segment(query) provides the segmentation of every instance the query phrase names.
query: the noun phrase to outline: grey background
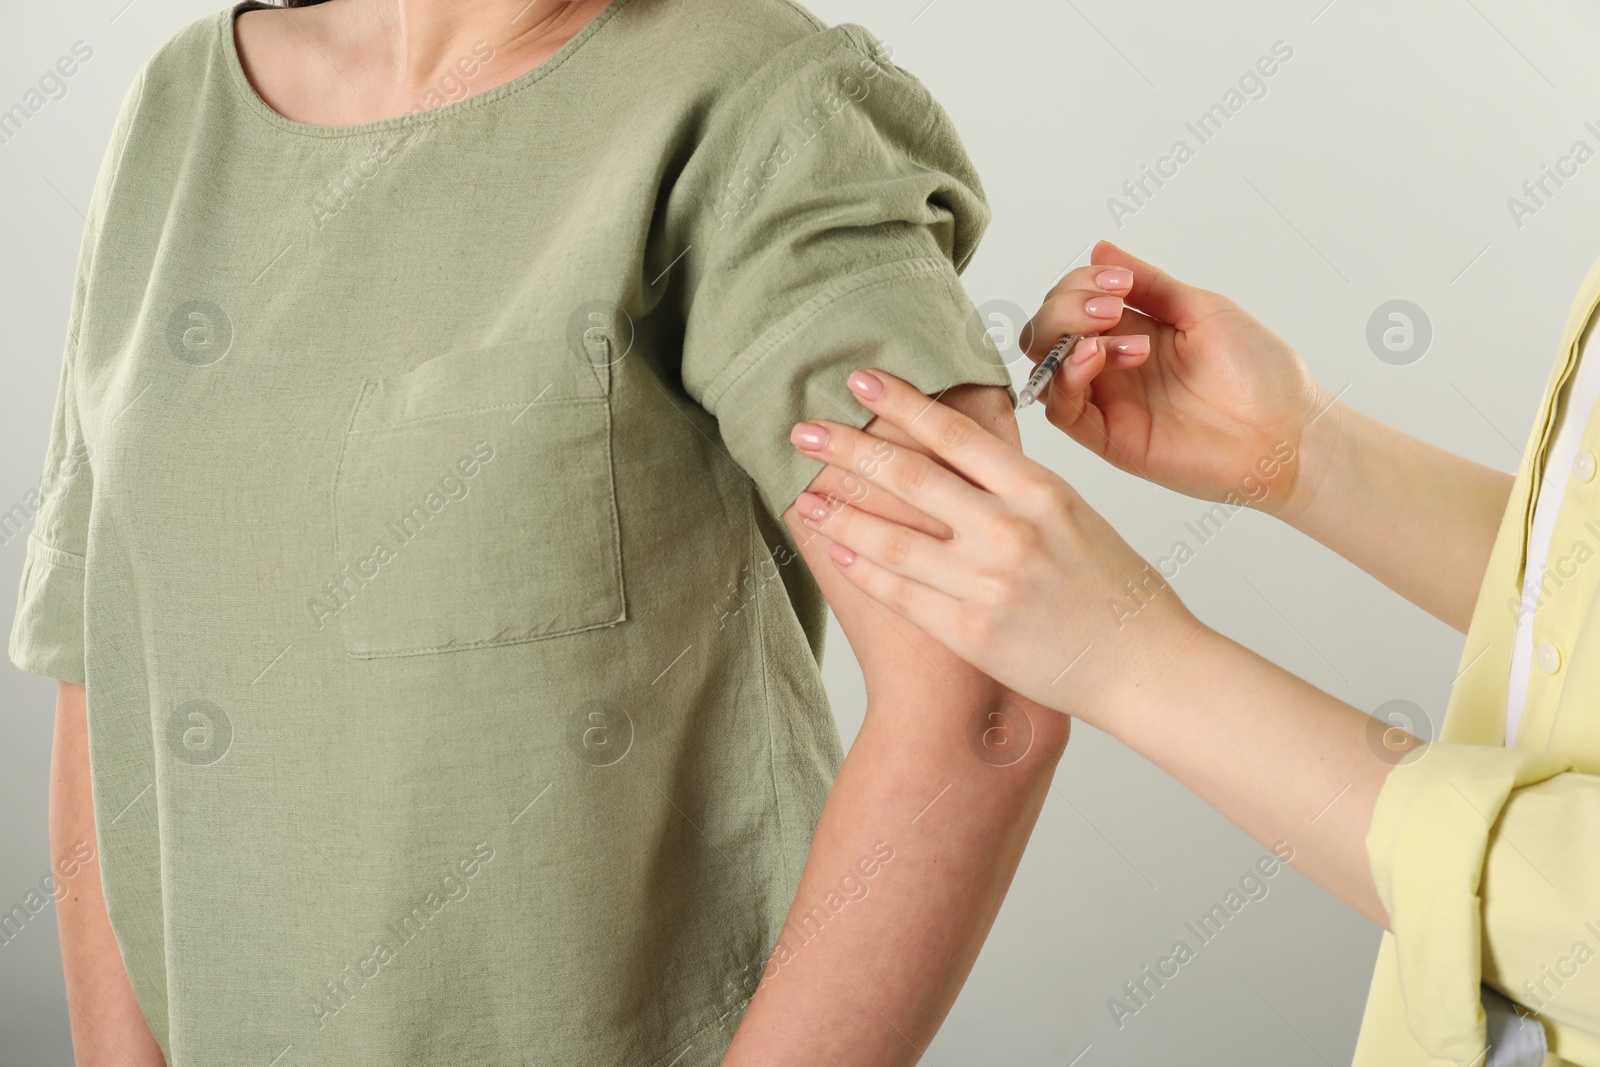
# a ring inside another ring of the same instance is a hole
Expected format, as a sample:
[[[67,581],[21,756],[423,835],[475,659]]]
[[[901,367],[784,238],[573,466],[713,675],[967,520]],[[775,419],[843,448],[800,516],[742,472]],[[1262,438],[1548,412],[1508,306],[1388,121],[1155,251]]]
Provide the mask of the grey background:
[[[1352,405],[1440,445],[1506,470],[1515,468],[1575,288],[1596,253],[1600,221],[1600,158],[1589,163],[1535,215],[1514,223],[1506,199],[1580,139],[1600,147],[1583,123],[1599,117],[1600,68],[1593,64],[1600,12],[1577,0],[1528,5],[1505,0],[1230,0],[1214,3],[1060,0],[813,0],[823,19],[867,24],[951,111],[986,181],[996,220],[966,279],[974,301],[1009,300],[1029,310],[1096,237],[1110,237],[1186,279],[1232,295],[1301,349],[1320,379]],[[1120,1031],[1105,1003],[1226,892],[1264,851],[1144,761],[1080,725],[1007,904],[967,988],[926,1059],[930,1064],[1125,1065],[1177,1062],[1315,1065],[1350,1061],[1377,932],[1293,872],[1282,874]],[[190,0],[6,3],[0,45],[0,111],[10,106],[78,39],[95,55],[0,153],[0,289],[6,299],[5,384],[0,421],[0,512],[38,483],[84,209],[120,98],[142,60],[173,31],[219,6]],[[1182,570],[1176,584],[1189,605],[1219,629],[1361,708],[1409,699],[1439,723],[1462,639],[1335,557],[1258,515],[1242,514]],[[45,804],[54,684],[0,666],[7,720],[0,763],[0,911],[18,902],[48,869]],[[53,917],[48,911],[0,950],[0,1065],[70,1062]],[[1203,506],[1113,473],[1053,431],[1036,410],[1023,418],[1027,449],[1071,479],[1148,557],[1165,553]],[[1295,56],[1148,204],[1117,226],[1105,202],[1188,131],[1184,129],[1280,39]],[[1365,342],[1369,315],[1391,299],[1415,301],[1432,322],[1432,348],[1410,366],[1380,362]],[[826,673],[847,741],[859,725],[865,698],[846,642],[835,632]],[[23,556],[21,537],[0,545],[0,589],[12,596]]]

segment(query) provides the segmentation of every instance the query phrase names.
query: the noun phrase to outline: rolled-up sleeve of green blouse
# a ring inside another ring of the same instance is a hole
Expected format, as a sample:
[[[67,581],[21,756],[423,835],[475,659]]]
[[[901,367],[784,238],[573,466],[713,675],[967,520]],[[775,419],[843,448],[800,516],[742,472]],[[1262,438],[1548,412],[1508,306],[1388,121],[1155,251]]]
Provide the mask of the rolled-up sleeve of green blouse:
[[[39,488],[25,496],[22,508],[33,513],[34,528],[27,536],[25,560],[8,650],[12,662],[22,670],[78,684],[85,683],[85,546],[90,488],[88,457],[74,412],[70,361],[63,366],[44,474]],[[24,517],[14,513],[6,518],[7,525]]]
[[[73,371],[86,287],[96,247],[96,222],[121,140],[115,136],[102,168],[80,251],[68,331],[41,481],[3,521],[8,535],[15,535],[31,517],[16,609],[8,644],[9,658],[22,670],[77,684],[85,684],[85,571],[92,481],[89,448],[79,419]]]
[[[107,146],[103,154],[81,237],[67,331],[41,484],[0,520],[7,537],[15,536],[31,517],[16,608],[8,644],[9,659],[22,670],[77,684],[85,684],[85,574],[92,486],[90,446],[79,417],[74,370],[89,285],[99,247],[106,205],[117,179],[131,126],[142,100],[146,68],[142,68],[125,93]]]
[[[853,400],[845,379],[856,368],[886,369],[932,395],[960,383],[1010,386],[1009,374],[959,279],[990,219],[982,187],[950,119],[918,79],[894,65],[885,47],[859,26],[841,26],[808,37],[768,60],[737,92],[719,102],[669,198],[668,225],[686,247],[678,264],[685,328],[681,373],[686,392],[716,417],[728,454],[755,479],[766,506],[779,515],[817,475],[821,464],[798,454],[788,440],[793,423],[815,417],[862,427],[872,415]]]

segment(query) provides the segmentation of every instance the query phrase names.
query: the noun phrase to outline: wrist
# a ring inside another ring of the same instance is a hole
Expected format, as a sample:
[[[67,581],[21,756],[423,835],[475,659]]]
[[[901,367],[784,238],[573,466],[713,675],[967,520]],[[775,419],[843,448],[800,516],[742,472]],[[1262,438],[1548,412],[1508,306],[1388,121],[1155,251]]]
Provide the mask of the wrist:
[[[1278,496],[1275,506],[1261,509],[1290,526],[1304,532],[1322,505],[1331,497],[1337,496],[1337,488],[1344,473],[1351,469],[1349,458],[1357,436],[1355,424],[1360,416],[1335,398],[1326,397],[1301,431],[1294,460],[1294,477],[1287,492]]]

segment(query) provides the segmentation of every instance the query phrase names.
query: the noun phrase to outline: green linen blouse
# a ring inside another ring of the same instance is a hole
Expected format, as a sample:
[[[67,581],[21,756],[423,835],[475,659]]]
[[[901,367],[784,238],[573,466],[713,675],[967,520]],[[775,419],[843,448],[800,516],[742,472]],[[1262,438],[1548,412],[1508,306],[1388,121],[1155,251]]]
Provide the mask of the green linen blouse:
[[[21,668],[87,686],[94,797],[108,907],[136,993],[170,1065],[716,1065],[784,920],[842,752],[818,672],[826,607],[777,518],[819,469],[788,446],[789,427],[806,416],[865,423],[844,382],[854,367],[881,366],[927,390],[1009,379],[958,278],[989,219],[980,184],[945,113],[864,29],[824,25],[786,0],[617,0],[554,57],[507,84],[399,118],[331,129],[290,121],[267,106],[244,77],[231,27],[244,2],[183,28],[148,61],[125,98],[87,215],[56,412],[9,652]],[[496,60],[486,44],[458,63],[463,84]]]

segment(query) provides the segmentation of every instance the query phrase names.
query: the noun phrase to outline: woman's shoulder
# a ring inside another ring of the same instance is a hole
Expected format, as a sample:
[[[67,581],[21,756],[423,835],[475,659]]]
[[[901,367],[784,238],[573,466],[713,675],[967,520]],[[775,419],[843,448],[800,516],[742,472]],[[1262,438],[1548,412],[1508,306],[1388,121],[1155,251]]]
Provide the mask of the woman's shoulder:
[[[781,77],[804,68],[831,61],[853,64],[863,55],[882,57],[886,49],[870,32],[854,24],[831,26],[794,0],[667,0],[663,9],[677,14],[681,26],[718,57],[717,74],[729,89],[748,82],[758,75]]]
[[[169,72],[189,76],[204,69],[214,58],[221,30],[232,18],[234,5],[230,4],[228,8],[213,12],[184,24],[169,36],[152,52],[145,64],[147,76]]]
[[[136,130],[163,133],[184,124],[186,116],[194,112],[202,96],[206,80],[221,76],[216,59],[218,34],[223,18],[230,17],[231,9],[192,20],[172,33],[153,50],[138,68],[124,93],[113,129],[111,153],[118,157]]]
[[[827,29],[826,23],[794,0],[671,0],[671,8],[688,24],[714,33],[719,39],[719,44],[730,44],[755,51],[772,50]]]
[[[145,108],[162,100],[174,106],[198,99],[201,85],[206,79],[223,76],[218,59],[219,33],[232,17],[232,4],[229,8],[200,17],[180,27],[157,46],[141,66],[135,83]]]

